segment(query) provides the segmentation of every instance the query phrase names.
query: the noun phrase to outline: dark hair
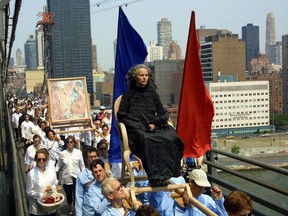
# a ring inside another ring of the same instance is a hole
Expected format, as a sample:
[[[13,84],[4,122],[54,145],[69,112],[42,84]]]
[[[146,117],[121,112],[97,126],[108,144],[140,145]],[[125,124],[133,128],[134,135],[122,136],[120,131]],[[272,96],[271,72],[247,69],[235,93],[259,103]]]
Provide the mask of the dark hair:
[[[148,81],[147,86],[154,90],[158,89],[157,88],[157,86],[152,78],[152,73],[150,68],[143,64],[139,64],[134,66],[129,70],[129,71],[126,76],[128,83],[129,87],[132,88],[136,87],[136,80],[135,78],[137,74],[137,70],[142,68],[147,69],[149,78]]]
[[[157,209],[154,207],[150,205],[141,205],[136,212],[135,216],[161,216]]]
[[[92,161],[90,165],[90,169],[92,172],[92,169],[97,167],[97,165],[99,165],[103,167],[105,170],[105,163],[100,159],[96,159]]]
[[[50,132],[51,132],[55,135],[56,135],[55,131],[51,129],[50,129],[46,131],[45,132],[47,137],[49,140],[49,135],[48,137],[49,133]]]
[[[101,127],[103,131],[103,127],[104,129],[106,127],[109,131],[109,126],[105,124]]]
[[[109,145],[109,142],[105,139],[101,139],[97,144],[97,150],[98,150],[100,145],[105,144],[106,144],[108,148]]]
[[[224,206],[227,212],[227,213],[231,213],[234,214],[240,211],[245,210],[251,210],[252,208],[253,207],[251,198],[245,193],[241,191],[237,190],[232,192],[226,197],[225,196]]]
[[[84,159],[88,159],[88,153],[95,152],[96,152],[97,155],[97,149],[93,146],[88,146],[88,148],[87,146],[83,152],[83,155]]]
[[[67,145],[70,139],[71,140],[73,141],[73,146],[76,147],[76,141],[74,137],[75,136],[70,135],[66,138],[65,142],[64,147],[62,148],[67,149]]]
[[[41,139],[39,140],[41,141],[42,140],[41,136],[40,136],[37,134],[36,133],[33,137],[33,141],[37,138]]]

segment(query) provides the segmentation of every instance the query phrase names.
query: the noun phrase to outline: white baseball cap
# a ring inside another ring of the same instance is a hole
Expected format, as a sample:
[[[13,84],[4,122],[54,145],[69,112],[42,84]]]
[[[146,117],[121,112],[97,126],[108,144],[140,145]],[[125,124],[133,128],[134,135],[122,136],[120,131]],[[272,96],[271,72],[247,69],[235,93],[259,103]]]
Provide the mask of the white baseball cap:
[[[207,178],[207,176],[205,172],[201,169],[195,169],[190,173],[189,178],[189,179],[194,181],[198,186],[205,187],[211,187],[211,185]]]

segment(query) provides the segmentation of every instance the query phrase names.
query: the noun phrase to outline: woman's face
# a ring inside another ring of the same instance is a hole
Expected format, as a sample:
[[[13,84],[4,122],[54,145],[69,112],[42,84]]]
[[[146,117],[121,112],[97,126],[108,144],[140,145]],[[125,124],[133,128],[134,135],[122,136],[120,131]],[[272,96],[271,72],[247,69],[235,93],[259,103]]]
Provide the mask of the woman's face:
[[[148,71],[146,68],[139,68],[136,72],[135,81],[136,79],[136,85],[140,87],[144,87],[148,82],[149,78]]]
[[[67,141],[67,149],[70,151],[72,151],[74,147],[74,143],[72,139],[71,139]]]
[[[107,127],[103,127],[102,130],[102,132],[104,135],[108,134],[108,130],[109,130]]]
[[[25,121],[29,121],[29,115],[25,115]]]
[[[48,134],[48,138],[51,140],[55,140],[54,139],[55,136],[53,132],[49,132]]]
[[[46,155],[42,153],[38,153],[36,161],[38,167],[42,168],[45,167],[46,161],[47,160]]]
[[[46,127],[46,125],[43,121],[40,125],[40,126],[42,130],[43,132]]]

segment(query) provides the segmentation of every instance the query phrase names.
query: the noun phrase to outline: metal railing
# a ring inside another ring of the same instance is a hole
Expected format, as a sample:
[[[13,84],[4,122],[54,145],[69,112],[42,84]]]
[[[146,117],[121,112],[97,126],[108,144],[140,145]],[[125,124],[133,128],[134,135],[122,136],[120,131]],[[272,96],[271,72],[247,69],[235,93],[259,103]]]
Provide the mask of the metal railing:
[[[269,170],[288,177],[288,170],[283,168],[276,167],[268,164],[245,157],[241,156],[218,149],[213,149],[207,153],[207,159],[203,162],[207,164],[208,172],[208,177],[211,182],[220,185],[225,188],[231,191],[236,190],[241,190],[248,194],[252,199],[252,200],[260,205],[276,212],[284,215],[288,215],[288,209],[279,205],[278,200],[267,199],[267,197],[261,197],[257,194],[251,192],[240,187],[240,185],[236,185],[219,178],[217,174],[219,170],[225,172],[262,187],[263,188],[268,189],[276,193],[281,194],[288,197],[288,190],[283,187],[285,185],[278,186],[280,185],[274,185],[270,182],[268,183],[253,177],[253,178],[243,174],[243,172],[236,171],[226,166],[219,164],[217,159],[219,154],[230,158],[250,164],[254,165],[262,169]],[[253,210],[254,215],[267,215],[267,213],[260,209],[255,207]]]
[[[25,181],[21,167],[21,162],[18,157],[16,144],[14,138],[14,130],[12,129],[11,118],[11,114],[8,110],[3,92],[1,90],[1,120],[2,128],[1,135],[2,137],[0,145],[1,145],[1,154],[6,156],[2,160],[5,166],[1,167],[5,167],[6,177],[5,179],[2,179],[8,187],[5,189],[8,190],[6,197],[3,196],[2,198],[7,200],[5,207],[4,205],[2,211],[6,215],[15,215],[20,216],[29,215],[28,210],[26,198],[25,187]]]

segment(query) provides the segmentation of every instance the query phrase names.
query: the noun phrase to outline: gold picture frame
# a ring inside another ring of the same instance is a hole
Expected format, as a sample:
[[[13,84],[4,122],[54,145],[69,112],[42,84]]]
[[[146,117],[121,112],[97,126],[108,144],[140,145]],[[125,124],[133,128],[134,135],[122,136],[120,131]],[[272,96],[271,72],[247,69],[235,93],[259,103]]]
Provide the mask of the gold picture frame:
[[[84,77],[74,77],[72,78],[68,78],[48,79],[48,108],[50,120],[50,127],[53,129],[61,129],[56,133],[65,133],[79,131],[83,131],[92,130],[93,124],[91,115],[89,95],[87,91],[86,78]],[[70,129],[75,128],[77,129]]]

